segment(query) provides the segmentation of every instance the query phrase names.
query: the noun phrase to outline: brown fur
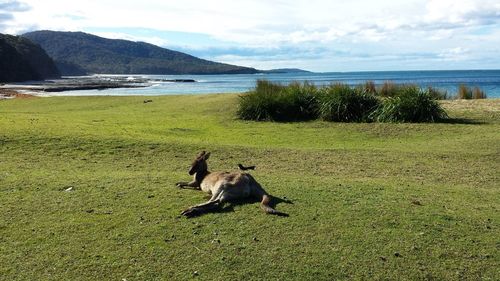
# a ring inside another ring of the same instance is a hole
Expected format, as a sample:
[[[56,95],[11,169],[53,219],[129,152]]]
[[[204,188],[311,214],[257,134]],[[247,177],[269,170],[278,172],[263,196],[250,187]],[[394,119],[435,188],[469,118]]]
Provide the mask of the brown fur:
[[[284,216],[288,216],[287,214],[277,211],[271,207],[271,197],[250,174],[237,172],[208,172],[206,160],[210,157],[210,152],[201,151],[193,162],[189,174],[194,176],[192,182],[179,182],[175,185],[182,188],[190,188],[204,191],[211,195],[210,200],[206,202],[189,208],[182,212],[184,216],[191,217],[215,210],[219,208],[225,203],[240,199],[255,198],[261,201],[261,209],[269,214]]]

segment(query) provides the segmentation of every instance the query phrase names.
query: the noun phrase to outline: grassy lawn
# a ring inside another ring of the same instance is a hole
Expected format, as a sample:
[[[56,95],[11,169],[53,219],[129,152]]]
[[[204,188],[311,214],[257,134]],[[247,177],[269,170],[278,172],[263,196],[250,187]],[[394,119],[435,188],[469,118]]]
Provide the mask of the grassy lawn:
[[[236,95],[148,97],[153,103],[143,103],[144,97],[70,97],[0,100],[0,280],[336,280],[498,280],[500,273],[500,100],[450,101],[443,102],[454,122],[442,124],[346,124],[315,121],[299,123],[261,123],[235,120]],[[190,179],[186,171],[199,150],[210,150],[209,170],[235,170],[237,162],[258,167],[253,176],[273,195],[291,200],[293,204],[279,203],[276,208],[291,215],[287,218],[265,215],[256,203],[229,206],[222,212],[189,219],[178,216],[183,209],[206,200],[204,193],[174,188],[174,182]]]

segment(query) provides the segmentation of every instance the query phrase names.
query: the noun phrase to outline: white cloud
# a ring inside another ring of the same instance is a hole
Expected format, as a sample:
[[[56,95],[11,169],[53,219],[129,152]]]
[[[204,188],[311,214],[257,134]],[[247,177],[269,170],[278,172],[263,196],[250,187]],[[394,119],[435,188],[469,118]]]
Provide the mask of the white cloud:
[[[0,3],[0,11],[5,12],[15,12],[26,11],[30,9],[30,7],[26,4],[20,1],[12,0],[1,0]]]
[[[225,40],[260,45],[266,40],[275,43],[289,42],[294,43],[319,40],[330,41],[346,34],[355,32],[368,22],[386,18],[388,13],[399,13],[409,6],[415,6],[416,0],[404,1],[400,4],[396,5],[388,1],[374,3],[368,0],[338,1],[309,0],[283,1],[248,0],[240,1],[227,0],[207,1],[194,0],[174,1],[134,1],[126,0],[118,1],[104,0],[72,1],[70,5],[66,1],[54,0],[24,0],[32,7],[31,11],[16,14],[20,31],[25,24],[38,23],[41,28],[63,30],[79,30],[88,27],[135,27],[203,33]],[[394,19],[392,25],[397,25],[398,20]],[[68,15],[62,17],[54,15]]]
[[[426,6],[427,8],[427,14],[425,15],[425,19],[432,22],[439,21],[445,21],[453,23],[459,23],[463,21],[465,15],[476,8],[474,3],[478,1],[468,0],[455,1],[453,0],[429,0]]]
[[[409,56],[404,54],[427,54],[429,60],[455,61],[483,57],[481,49],[490,49],[489,55],[500,57],[500,50],[494,45],[500,43],[491,34],[496,34],[500,26],[500,2],[496,0],[416,0],[384,1],[362,0],[214,0],[210,1],[196,0],[146,0],[142,1],[122,0],[88,0],[84,1],[44,0],[0,1],[0,8],[3,3],[16,3],[24,8],[10,11],[3,15],[4,21],[0,21],[0,32],[19,33],[33,28],[59,30],[102,30],[97,35],[148,42],[164,46],[186,46],[197,51],[211,48],[212,41],[199,45],[174,42],[170,38],[157,35],[140,35],[127,33],[127,28],[134,28],[204,34],[229,50],[239,47],[257,50],[280,50],[282,58],[262,60],[254,55],[254,50],[245,55],[241,53],[230,53],[204,56],[209,59],[218,59],[228,62],[242,62],[253,67],[271,62],[281,65],[286,62],[286,51],[293,52],[293,58],[289,62],[304,65],[318,65],[312,70],[341,70],[342,64],[350,62],[348,56],[335,61],[330,58],[322,59],[307,57],[311,46],[331,50],[322,55],[337,56],[337,50],[350,50],[351,60],[362,70],[367,61],[374,62],[379,58],[401,62],[401,68],[405,67],[408,60],[421,61],[423,67],[428,66],[422,57]],[[356,58],[356,53],[369,55]],[[477,42],[485,42],[480,48]],[[495,62],[500,67],[500,58]],[[462,50],[461,54],[451,51]]]
[[[463,60],[462,61],[466,59],[469,52],[470,52],[469,49],[462,47],[458,47],[454,48],[445,50],[438,55],[438,57],[443,59],[444,60],[459,61]]]

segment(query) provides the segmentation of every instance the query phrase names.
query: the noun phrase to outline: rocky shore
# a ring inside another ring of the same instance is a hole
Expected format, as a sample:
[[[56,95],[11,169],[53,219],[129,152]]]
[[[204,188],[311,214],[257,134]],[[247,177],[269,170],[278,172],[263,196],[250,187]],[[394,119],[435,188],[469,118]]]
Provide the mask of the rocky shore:
[[[8,89],[0,88],[0,100],[4,99],[17,98],[32,97],[32,95],[25,94],[18,92],[17,91]]]
[[[40,81],[35,81],[19,83],[0,85],[0,97],[8,97],[13,95],[13,93],[27,93],[37,95],[37,94],[61,92],[67,91],[88,90],[100,90],[118,88],[138,88],[149,87],[156,83],[166,82],[173,83],[193,83],[197,81],[190,79],[148,79],[137,76],[108,76],[104,75],[102,76],[92,76],[72,77],[59,79]]]

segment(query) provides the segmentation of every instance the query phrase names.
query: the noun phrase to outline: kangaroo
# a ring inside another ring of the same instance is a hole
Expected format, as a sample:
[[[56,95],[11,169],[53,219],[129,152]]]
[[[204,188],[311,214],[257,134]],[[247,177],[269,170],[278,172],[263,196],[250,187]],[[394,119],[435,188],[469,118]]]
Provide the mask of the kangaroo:
[[[287,214],[276,210],[270,206],[272,196],[268,194],[256,180],[249,173],[231,172],[208,172],[207,161],[210,155],[210,152],[201,151],[193,162],[189,171],[189,175],[193,175],[193,180],[190,182],[179,182],[175,185],[181,188],[187,188],[199,190],[209,193],[211,197],[209,201],[198,205],[193,206],[183,211],[181,214],[187,217],[192,217],[213,211],[219,208],[225,203],[240,199],[251,198],[255,198],[261,201],[260,206],[262,210],[268,214],[283,216],[289,216]]]

